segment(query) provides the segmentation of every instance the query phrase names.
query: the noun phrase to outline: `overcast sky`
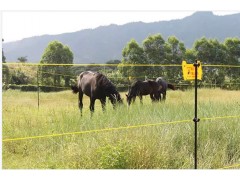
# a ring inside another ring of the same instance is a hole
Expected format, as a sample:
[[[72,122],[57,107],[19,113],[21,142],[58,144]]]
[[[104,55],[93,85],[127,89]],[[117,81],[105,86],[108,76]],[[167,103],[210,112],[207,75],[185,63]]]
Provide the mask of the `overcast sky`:
[[[180,19],[190,15],[194,13],[194,11],[136,11],[138,12],[130,11],[114,11],[108,12],[104,11],[98,12],[100,11],[79,12],[75,11],[74,12],[64,11],[57,12],[49,11],[33,12],[35,11],[27,12],[13,12],[2,12],[2,35],[5,42],[20,40],[24,38],[46,34],[58,34],[77,31],[84,29],[93,28],[104,25],[115,24],[121,25],[130,22],[134,22],[138,21],[149,22],[176,19]],[[235,12],[229,11],[218,11],[213,14],[221,15],[226,14],[231,14]]]
[[[229,0],[224,4],[222,0],[203,0],[199,1],[193,0],[189,1],[185,0],[169,0],[165,1],[149,0],[143,4],[140,0],[136,1],[124,0],[119,1],[95,0],[82,1],[76,5],[69,2],[74,0],[68,0],[68,4],[62,4],[62,1],[58,0],[43,0],[39,1],[25,0],[17,1],[9,0],[3,3],[4,7],[1,13],[1,22],[2,36],[5,42],[20,40],[27,37],[37,36],[47,34],[58,34],[78,31],[83,29],[94,28],[101,26],[112,24],[116,24],[121,25],[126,23],[140,21],[145,22],[164,21],[162,20],[180,19],[190,15],[197,11],[212,11],[217,15],[233,14],[239,12],[240,10],[236,10],[235,5],[238,0]]]
[[[46,34],[57,34],[76,31],[84,29],[93,28],[103,25],[116,24],[121,25],[130,22],[134,22],[138,21],[149,22],[182,18],[189,15],[193,13],[192,11],[180,12],[123,12],[101,12],[93,11],[91,12],[4,12],[2,19],[3,39],[4,37],[5,42],[17,40],[27,37]]]

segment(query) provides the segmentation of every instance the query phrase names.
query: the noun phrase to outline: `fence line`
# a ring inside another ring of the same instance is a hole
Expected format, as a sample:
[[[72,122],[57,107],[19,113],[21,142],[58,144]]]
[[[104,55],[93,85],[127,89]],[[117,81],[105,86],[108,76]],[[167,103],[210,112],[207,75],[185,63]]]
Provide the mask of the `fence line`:
[[[21,85],[14,84],[10,84],[13,85],[16,87],[28,86],[41,87],[47,87],[58,88],[67,89],[71,90],[71,87],[69,86],[58,86],[48,85],[44,85],[42,84],[38,86],[39,85],[31,84],[19,84]],[[219,85],[215,84],[208,83],[204,83],[203,86],[207,85],[211,86],[209,85],[213,86],[220,87]],[[179,84],[177,85],[179,86],[193,86],[195,85],[181,83]],[[226,85],[239,85],[240,83],[234,83],[228,82],[230,83],[223,83]],[[125,85],[116,85],[117,89],[119,87],[125,87]],[[109,79],[113,78],[114,77],[110,77]]]
[[[180,66],[182,65],[172,64],[119,64],[121,65],[117,64],[49,64],[31,63],[3,63],[1,64],[17,65],[21,65],[38,66],[54,66],[54,65],[58,66],[62,66],[66,65],[71,66],[69,65],[78,66],[119,66],[117,65],[122,66],[170,66],[168,67],[175,66]],[[39,72],[41,72],[45,74],[49,74],[63,76],[67,76],[75,78],[78,76],[76,75],[65,74],[57,73],[53,73],[40,70]],[[206,64],[201,66],[210,67],[229,67],[227,68],[236,67],[236,68],[240,67],[240,66],[236,65],[208,65]],[[121,79],[138,78],[142,78],[144,77],[150,79],[155,78],[153,77],[141,76],[132,77],[128,76],[130,77],[109,77],[107,78]],[[240,84],[238,83],[233,83],[229,82],[224,84],[229,84],[233,85],[236,84]],[[208,83],[204,83],[204,85],[213,85],[215,84]],[[188,83],[187,85],[189,85]]]
[[[188,122],[192,121],[190,120],[182,120],[180,121],[166,122],[150,124],[135,125],[131,126],[125,126],[121,127],[111,128],[100,129],[90,130],[75,132],[62,133],[56,134],[42,135],[38,136],[26,137],[20,138],[16,138],[6,139],[2,140],[2,142],[17,141],[22,140],[33,139],[44,138],[60,136],[68,135],[83,134],[91,133],[102,132],[118,130],[129,129],[145,127],[161,125],[170,124],[174,124]]]
[[[192,121],[192,119],[190,120],[182,120],[170,122],[165,122],[149,124],[136,125],[111,128],[100,129],[90,130],[75,132],[62,133],[56,134],[42,135],[29,137],[15,138],[3,139],[2,142],[17,141],[21,140],[34,139],[45,138],[61,136],[68,135],[85,134],[89,133],[104,132],[109,131],[122,130],[127,129],[140,128],[145,127],[156,126],[170,124],[174,124],[190,122]],[[217,117],[205,118],[201,118],[201,120],[215,120],[231,118],[240,118],[240,116],[225,116],[223,117]]]
[[[67,76],[76,78],[78,75],[60,74],[62,73],[52,73],[44,71],[38,71],[41,72],[44,74],[58,75],[61,76]],[[144,78],[142,77],[149,79],[155,79],[158,77],[154,77],[140,76],[131,76],[132,79],[133,78],[137,78],[135,79],[140,78]],[[130,77],[124,76],[126,77],[116,77],[106,76],[110,79],[114,79],[112,78],[117,79],[123,79],[121,78],[125,79],[129,79]],[[223,84],[240,84],[240,83],[236,83],[227,82],[225,83]],[[208,83],[204,83],[204,85],[213,85],[215,84]],[[173,80],[177,80],[175,79],[169,79],[169,81]],[[188,84],[180,84],[183,85],[190,85]],[[183,80],[182,80],[184,82],[188,82]]]
[[[50,64],[32,63],[3,63],[1,64],[10,65],[21,65],[38,66],[104,66],[117,66],[121,67],[128,66],[143,66],[147,67],[148,66],[153,67],[157,66],[156,67],[160,66],[161,67],[180,67],[183,65],[179,64]],[[236,68],[240,68],[240,65],[227,65],[215,64],[217,65],[211,64],[202,64],[202,66],[209,67],[223,67]]]
[[[240,65],[209,65],[205,64],[204,66],[204,64],[201,66],[206,67],[221,67],[234,68],[240,68]]]
[[[109,66],[121,66],[119,67],[126,66],[152,66],[150,67],[155,66],[166,66],[164,67],[174,66],[179,67],[183,65],[177,64],[53,64],[55,63],[51,64],[47,64],[35,63],[3,63],[1,64],[10,65],[21,65],[38,66],[102,66],[100,67]]]
[[[70,87],[57,86],[47,85],[41,85],[37,86],[39,85],[29,84],[22,84],[20,85],[12,84],[17,87],[28,86],[41,87],[48,87],[59,88],[66,89],[70,89]]]
[[[29,84],[22,84],[20,85],[12,84],[17,87],[27,86],[42,87],[46,87],[59,88],[71,90],[71,87],[69,86],[64,86],[66,87],[62,86],[57,86],[45,85],[41,85],[37,86],[39,85]],[[118,85],[118,86],[115,87],[126,87],[123,85],[121,86]],[[181,84],[184,85],[188,85],[186,84]]]
[[[58,75],[63,76],[67,76],[76,78],[76,76],[74,75],[64,74],[56,73],[52,73],[44,71],[39,70],[41,71],[38,72],[45,74]]]
[[[205,118],[201,118],[201,122],[203,119],[204,121],[209,120],[218,120],[226,118],[240,118],[240,116],[225,116],[221,117],[217,117]]]
[[[233,164],[235,165],[226,166],[222,168],[219,169],[228,169],[236,167],[239,167],[240,165],[240,164]]]
[[[3,63],[1,64],[12,65],[21,65],[26,66],[24,65],[33,66],[66,66],[64,65],[73,66],[103,66],[101,67],[110,66],[123,66],[121,67],[128,66],[170,66],[168,67],[175,66],[182,66],[178,64],[49,64],[31,63]],[[212,67],[228,67],[226,68],[236,67],[236,68],[240,67],[240,65],[218,65],[220,64],[213,65],[209,64],[205,64],[201,66]],[[58,73],[53,73],[40,70],[39,72],[41,72],[45,74],[49,74],[63,76],[68,76],[74,78],[78,77],[77,76],[77,75],[64,74]],[[153,79],[155,77],[150,77],[144,76],[132,77],[128,76],[130,77],[109,77],[107,78],[122,79],[130,79],[130,78],[134,79],[142,78],[144,77],[149,79]],[[204,83],[201,85],[205,86],[204,85],[208,86],[208,85],[217,87],[216,84],[208,83]],[[224,83],[224,85],[239,85],[240,83],[234,83],[228,82],[230,83]],[[189,86],[189,84],[178,84],[181,86]],[[61,88],[63,87],[58,87]],[[169,82],[171,82],[170,80]],[[51,87],[53,87],[52,85]],[[221,88],[221,85],[220,86]]]
[[[193,121],[191,120],[179,120],[181,121],[165,122],[152,124],[138,125],[122,127],[114,128],[109,128],[96,130],[92,130],[77,132],[73,132],[58,134],[47,135],[37,136],[29,137],[19,138],[5,139],[1,141],[3,142],[15,141],[31,139],[44,138],[54,137],[59,136],[68,135],[81,134],[92,133],[103,132],[117,130],[129,129],[136,128],[146,127],[159,125],[174,124],[189,122]],[[217,117],[205,118],[201,118],[201,120],[216,120],[230,118],[239,118],[240,116],[225,116],[223,117]],[[233,164],[235,165],[226,166],[219,169],[228,169],[238,167],[240,166],[240,164]]]

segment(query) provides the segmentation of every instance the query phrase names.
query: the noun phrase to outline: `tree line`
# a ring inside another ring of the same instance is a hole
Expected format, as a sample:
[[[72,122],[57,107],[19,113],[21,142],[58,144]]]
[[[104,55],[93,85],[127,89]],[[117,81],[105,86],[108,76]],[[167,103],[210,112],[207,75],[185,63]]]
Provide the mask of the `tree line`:
[[[226,38],[224,42],[220,42],[216,39],[209,39],[203,37],[195,41],[191,49],[187,49],[184,44],[175,36],[170,36],[165,40],[161,34],[150,35],[139,44],[135,39],[132,39],[123,47],[121,60],[108,60],[105,67],[94,66],[94,64],[86,67],[70,66],[50,66],[47,64],[73,64],[73,53],[70,48],[58,41],[53,41],[49,43],[44,51],[39,63],[47,66],[39,66],[36,71],[41,85],[45,85],[63,87],[68,87],[80,72],[86,70],[92,70],[104,72],[117,86],[125,86],[134,80],[139,79],[141,80],[146,78],[153,79],[160,76],[177,85],[183,82],[181,66],[153,66],[156,65],[181,65],[183,59],[190,63],[192,63],[199,59],[203,64],[211,65],[230,65],[237,66],[232,68],[224,67],[211,67],[207,66],[203,68],[203,78],[200,84],[214,84],[215,86],[236,89],[240,89],[240,70],[238,66],[240,66],[240,39],[236,37],[234,38]],[[3,85],[14,84],[33,84],[37,82],[31,77],[29,77],[23,68],[9,70],[8,66],[3,65]],[[26,56],[18,58],[18,62],[25,63],[27,62]],[[2,62],[6,62],[3,50],[2,51]],[[116,64],[116,66],[108,66],[108,64]],[[139,66],[139,64],[147,65],[145,66]],[[184,82],[186,83],[191,84],[191,82]]]
[[[223,43],[220,42],[216,39],[208,39],[203,37],[195,41],[191,49],[187,49],[184,44],[176,36],[169,36],[165,41],[161,35],[161,34],[149,35],[140,45],[135,39],[130,40],[124,48],[122,54],[123,57],[121,62],[123,65],[128,64],[147,64],[154,65],[161,64],[165,65],[170,64],[181,64],[182,60],[185,60],[189,63],[193,63],[197,60],[201,60],[202,64],[214,65],[233,65],[240,66],[240,38],[226,38]],[[160,76],[165,77],[173,82],[178,83],[182,82],[182,71],[181,67],[166,67],[164,66],[160,67],[148,66],[144,67],[130,66],[123,67],[118,69],[124,76],[139,77],[149,76],[152,78]],[[215,84],[219,86],[223,86],[225,82],[240,83],[240,72],[239,68],[230,68],[216,67],[203,67],[203,78],[202,83]]]

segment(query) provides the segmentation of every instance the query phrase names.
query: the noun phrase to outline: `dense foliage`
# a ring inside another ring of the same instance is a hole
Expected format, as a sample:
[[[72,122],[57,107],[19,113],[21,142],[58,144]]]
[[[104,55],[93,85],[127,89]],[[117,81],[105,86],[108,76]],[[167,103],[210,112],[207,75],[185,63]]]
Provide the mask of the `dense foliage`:
[[[193,84],[190,82],[183,81],[181,63],[185,59],[188,63],[192,63],[199,59],[203,65],[203,78],[199,85],[206,87],[218,87],[230,89],[240,89],[240,38],[226,38],[222,43],[215,39],[208,39],[203,37],[195,41],[194,45],[191,49],[187,49],[184,44],[175,36],[169,36],[166,41],[160,34],[149,35],[140,45],[135,39],[131,39],[125,46],[122,51],[122,60],[115,59],[107,61],[105,66],[100,66],[97,64],[92,64],[84,66],[70,66],[48,65],[51,64],[73,64],[73,54],[69,47],[57,41],[53,41],[49,43],[44,52],[40,61],[42,65],[38,67],[30,67],[25,66],[8,68],[10,67],[3,65],[3,84],[5,88],[10,84],[21,85],[38,84],[42,86],[63,87],[67,87],[75,81],[77,76],[83,71],[88,70],[99,71],[107,75],[120,90],[126,90],[133,80],[155,79],[157,77],[162,76],[168,81],[175,84],[178,88],[188,87]],[[17,60],[22,64],[26,64],[26,57],[21,57]],[[5,62],[5,57],[3,52],[2,60]],[[221,66],[210,66],[212,65],[223,65]],[[177,65],[175,66],[168,66],[170,65]]]
[[[3,89],[6,89],[7,84],[8,86],[9,80],[9,69],[6,65],[2,65],[2,77]],[[6,63],[6,58],[2,49],[2,63]],[[4,40],[5,39],[2,39],[2,43]]]
[[[69,47],[68,46],[64,46],[61,42],[57,41],[53,41],[48,44],[48,45],[43,54],[40,63],[43,64],[72,64],[73,62],[73,54]],[[65,83],[65,86],[69,86],[70,76],[69,78],[70,72],[70,66],[63,66],[52,65],[48,66],[41,66],[40,70],[41,76],[41,83],[43,84],[47,83],[56,86],[60,86],[61,84],[61,80],[63,79]],[[67,74],[69,76],[64,76]]]
[[[123,57],[122,61],[119,67],[119,71],[126,76],[133,77],[136,79],[151,78],[155,78],[159,76],[164,76],[167,80],[178,84],[182,82],[182,71],[181,67],[155,66],[160,64],[165,65],[181,65],[182,60],[186,60],[188,63],[192,63],[199,59],[203,65],[234,65],[237,67],[233,68],[207,66],[203,67],[203,79],[201,84],[208,84],[223,87],[227,83],[234,83],[235,85],[240,83],[240,71],[238,66],[240,65],[240,38],[227,38],[222,44],[216,39],[208,39],[204,37],[195,41],[192,49],[186,49],[183,43],[174,36],[169,36],[166,42],[159,33],[155,35],[151,35],[144,40],[141,45],[140,45],[133,39],[125,46],[122,53]],[[147,64],[148,66],[137,67],[136,64]],[[130,66],[122,67],[125,65],[129,65]]]

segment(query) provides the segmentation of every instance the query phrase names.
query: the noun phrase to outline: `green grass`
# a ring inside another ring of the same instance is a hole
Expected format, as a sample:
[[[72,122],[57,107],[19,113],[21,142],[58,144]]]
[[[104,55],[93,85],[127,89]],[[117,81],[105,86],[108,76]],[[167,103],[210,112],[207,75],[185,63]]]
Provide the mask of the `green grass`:
[[[114,111],[111,104],[108,101],[106,111],[102,112],[100,102],[96,101],[95,108],[95,112],[92,117],[90,116],[89,105],[89,98],[84,96],[83,116],[81,118],[77,103],[77,95],[73,94],[69,91],[54,93],[40,93],[40,106],[38,110],[37,93],[33,92],[24,92],[9,90],[3,93],[2,102],[3,100],[2,110],[3,118],[2,122],[3,132],[3,139],[41,136],[55,134],[88,131],[101,129],[118,128],[107,131],[78,134],[72,134],[52,137],[32,138],[21,140],[3,142],[3,153],[2,157],[3,169],[121,169],[194,169],[194,124],[192,120],[194,116],[194,90],[182,91],[169,91],[167,95],[167,99],[165,103],[151,103],[150,97],[144,97],[142,106],[138,100],[128,108],[124,99],[124,106],[120,106]],[[203,118],[213,117],[240,116],[239,110],[240,106],[240,91],[226,91],[218,89],[198,89],[198,116],[201,120],[198,124],[198,134],[199,138],[198,153],[198,168],[207,169],[217,169],[236,164],[240,164],[240,117],[236,118],[226,118],[207,120]],[[171,124],[153,125],[157,123],[166,122],[182,121],[183,120],[189,120],[189,122]],[[134,126],[126,129],[120,127]],[[124,97],[126,93],[122,93],[122,97]],[[147,125],[143,127],[140,125]]]

